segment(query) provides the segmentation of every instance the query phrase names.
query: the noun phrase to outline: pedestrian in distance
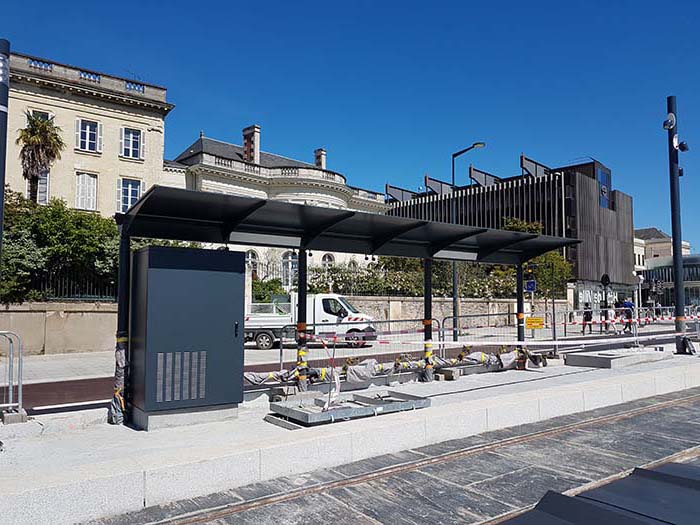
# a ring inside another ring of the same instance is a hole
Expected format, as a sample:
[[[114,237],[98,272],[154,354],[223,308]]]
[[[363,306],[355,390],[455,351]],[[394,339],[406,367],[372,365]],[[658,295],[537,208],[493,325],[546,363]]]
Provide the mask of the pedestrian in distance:
[[[623,303],[625,321],[625,325],[623,331],[624,332],[628,332],[626,331],[632,332],[632,323],[633,319],[634,303],[628,297]]]
[[[585,303],[583,313],[583,320],[582,335],[585,335],[586,326],[588,326],[590,335],[592,332],[592,326],[593,312],[591,308],[590,303]]]

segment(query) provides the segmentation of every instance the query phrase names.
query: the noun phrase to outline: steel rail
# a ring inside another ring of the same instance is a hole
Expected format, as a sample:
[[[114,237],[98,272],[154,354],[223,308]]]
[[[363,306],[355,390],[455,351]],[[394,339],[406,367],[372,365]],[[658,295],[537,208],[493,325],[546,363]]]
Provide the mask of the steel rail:
[[[443,463],[508,446],[524,443],[538,439],[554,436],[573,430],[631,418],[638,415],[658,411],[670,407],[687,404],[700,400],[700,393],[682,398],[664,401],[648,406],[568,424],[553,428],[504,439],[492,443],[470,447],[428,458],[411,461],[370,472],[353,476],[340,480],[323,483],[310,487],[294,489],[286,493],[261,497],[245,502],[232,504],[194,512],[180,518],[171,518],[157,523],[171,523],[177,525],[184,525],[207,522],[238,514],[244,511],[293,500],[303,497],[383,478],[437,464]],[[503,519],[505,515],[498,518]]]

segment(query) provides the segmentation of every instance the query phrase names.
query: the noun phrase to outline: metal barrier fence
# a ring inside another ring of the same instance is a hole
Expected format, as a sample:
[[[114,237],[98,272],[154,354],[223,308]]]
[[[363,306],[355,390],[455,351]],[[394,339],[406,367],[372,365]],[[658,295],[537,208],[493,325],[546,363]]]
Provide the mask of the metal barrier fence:
[[[442,335],[445,341],[452,341],[456,332],[459,340],[485,341],[491,340],[517,340],[517,314],[513,312],[505,312],[501,313],[477,314],[469,314],[458,316],[448,316],[442,319]],[[541,321],[541,327],[525,330],[525,340],[545,340],[556,339],[556,328],[552,321],[552,312],[530,312],[526,314],[526,318],[534,318]]]
[[[338,366],[355,357],[371,358],[376,357],[380,362],[388,356],[396,356],[400,354],[410,354],[417,359],[422,358],[424,347],[424,330],[423,319],[402,319],[396,320],[307,324],[309,348],[308,360],[316,362],[318,366]],[[296,345],[296,325],[288,325],[283,328],[279,351],[281,368],[284,361],[284,348]],[[439,319],[431,319],[432,341],[439,341],[441,326]],[[372,330],[363,330],[369,325]]]
[[[9,412],[16,411],[22,414],[23,408],[23,351],[21,338],[18,334],[8,331],[0,331],[0,337],[8,342],[7,366],[3,367],[5,372],[6,382],[0,383],[0,389],[2,389],[2,398],[0,398],[0,412]],[[15,355],[15,345],[17,348],[18,359],[17,368],[17,375],[15,381],[15,371],[14,367]],[[15,398],[15,389],[16,387],[17,393]]]
[[[398,319],[400,320],[366,321],[307,324],[308,360],[313,361],[315,367],[340,366],[356,357],[369,358],[376,357],[378,361],[387,360],[387,356],[409,355],[414,359],[421,359],[424,348],[424,328],[422,319]],[[646,321],[647,317],[638,317],[647,312],[625,308],[574,310],[553,312],[531,312],[526,314],[526,318],[540,318],[539,328],[525,329],[525,342],[543,342],[585,338],[584,333],[617,335],[623,333],[635,342],[640,335],[640,326],[662,326],[671,332],[675,329],[672,309],[664,308],[650,317],[647,325],[642,325],[640,320]],[[517,341],[517,315],[512,312],[485,314],[469,314],[456,317],[449,316],[441,320],[431,318],[432,340],[438,343],[434,347],[434,354],[440,357],[452,357],[461,350],[460,345],[441,344],[451,342],[454,328],[458,330],[458,341],[462,342]],[[279,349],[279,365],[282,370],[285,362],[296,361],[296,324],[290,324],[282,328]],[[700,321],[698,317],[698,308],[693,308],[688,314],[694,328],[700,338]],[[369,325],[371,330],[364,330]]]

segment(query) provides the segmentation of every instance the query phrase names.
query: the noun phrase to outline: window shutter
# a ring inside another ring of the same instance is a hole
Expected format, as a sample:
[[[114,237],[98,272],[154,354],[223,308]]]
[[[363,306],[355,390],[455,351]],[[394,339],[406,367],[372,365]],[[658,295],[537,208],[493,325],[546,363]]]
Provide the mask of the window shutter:
[[[45,171],[40,174],[38,182],[37,199],[37,204],[47,204],[49,199],[49,172]]]
[[[82,179],[83,175],[81,173],[77,173],[76,180],[76,197],[75,204],[76,208],[81,209],[82,207],[81,195],[82,191]]]
[[[122,178],[118,176],[117,180],[116,193],[116,212],[120,214],[123,210],[122,209]]]
[[[88,182],[89,180],[88,189],[88,209],[93,210],[97,210],[97,197],[96,193],[97,177],[96,175],[88,175]]]
[[[139,157],[142,161],[145,157],[145,150],[146,132],[147,131],[143,130],[139,133],[141,134]]]
[[[80,147],[80,131],[81,121],[78,117],[75,122],[75,136],[76,138],[75,147],[79,149]]]
[[[101,122],[98,122],[98,128],[97,147],[97,151],[101,153],[102,152],[103,138],[103,127]]]
[[[119,152],[119,156],[123,156],[124,154],[124,145],[125,131],[124,127],[120,127],[120,139]]]

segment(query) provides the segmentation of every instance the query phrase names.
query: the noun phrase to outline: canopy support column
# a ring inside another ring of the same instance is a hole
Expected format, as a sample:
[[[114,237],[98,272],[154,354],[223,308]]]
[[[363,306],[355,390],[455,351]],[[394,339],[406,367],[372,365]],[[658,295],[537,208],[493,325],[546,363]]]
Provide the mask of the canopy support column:
[[[297,342],[297,384],[299,391],[306,391],[308,388],[308,369],[307,354],[308,354],[307,341],[307,252],[303,248],[299,250],[298,261],[298,287],[297,324],[296,336]]]
[[[129,314],[130,292],[130,265],[131,261],[130,244],[130,237],[124,224],[119,226],[120,234],[118,276],[118,291],[117,304],[118,308],[115,353],[115,369],[113,398],[109,408],[108,419],[109,424],[120,424],[124,423],[125,403],[124,395],[129,337]]]
[[[516,286],[517,308],[517,341],[525,341],[525,324],[524,301],[524,276],[522,263],[518,263],[516,267]]]
[[[426,258],[423,265],[424,269],[424,314],[423,318],[424,332],[424,370],[422,376],[422,381],[429,382],[433,380],[433,359],[432,336],[432,262],[432,258]]]

